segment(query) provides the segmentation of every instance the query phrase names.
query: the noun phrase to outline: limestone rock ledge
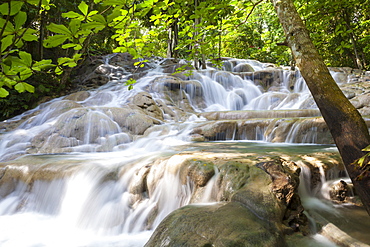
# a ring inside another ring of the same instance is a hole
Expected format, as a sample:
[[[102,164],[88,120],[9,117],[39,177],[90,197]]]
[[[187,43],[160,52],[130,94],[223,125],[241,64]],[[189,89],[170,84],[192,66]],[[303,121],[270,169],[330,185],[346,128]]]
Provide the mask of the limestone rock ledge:
[[[300,168],[292,162],[276,159],[260,162],[252,162],[241,159],[222,161],[215,159],[212,164],[216,166],[219,171],[217,182],[216,203],[197,204],[197,203],[183,207],[174,211],[165,218],[155,230],[152,236],[145,246],[147,247],[158,246],[270,246],[287,246],[284,235],[299,232],[304,235],[309,234],[307,217],[303,214],[304,210],[297,193],[299,182]],[[199,181],[199,172],[189,172],[189,180]],[[190,170],[194,171],[194,162],[200,162],[193,157],[184,163],[190,163]],[[194,194],[204,183],[197,183]],[[205,166],[210,166],[208,162]]]

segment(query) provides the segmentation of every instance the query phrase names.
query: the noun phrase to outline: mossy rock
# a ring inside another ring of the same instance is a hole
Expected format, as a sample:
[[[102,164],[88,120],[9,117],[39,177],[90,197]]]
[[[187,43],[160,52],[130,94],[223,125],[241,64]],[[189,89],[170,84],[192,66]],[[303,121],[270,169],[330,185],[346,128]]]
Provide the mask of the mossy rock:
[[[229,161],[219,167],[220,173],[218,180],[218,185],[220,193],[218,196],[218,200],[230,200],[231,196],[245,185],[250,176],[249,172],[250,166],[246,164],[239,161]]]
[[[202,187],[206,185],[208,181],[212,178],[215,173],[215,169],[213,163],[209,161],[206,161],[194,159],[189,161],[191,163],[190,164],[188,168],[188,174],[192,179],[195,183],[198,186]]]
[[[238,247],[236,246],[251,247],[258,247],[262,246],[267,247],[273,247],[286,246],[283,235],[274,225],[260,219],[241,204],[236,202],[220,203],[210,205],[188,205],[173,212],[164,219],[154,232],[152,236],[144,247],[165,246],[189,247],[200,246],[204,247],[209,246]]]

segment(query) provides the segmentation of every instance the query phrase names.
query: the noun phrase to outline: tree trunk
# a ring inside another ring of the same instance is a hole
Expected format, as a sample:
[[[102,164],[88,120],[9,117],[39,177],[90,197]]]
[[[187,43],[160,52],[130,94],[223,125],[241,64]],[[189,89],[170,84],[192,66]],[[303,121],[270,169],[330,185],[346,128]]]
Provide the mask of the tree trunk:
[[[370,176],[369,172],[365,172],[363,178],[359,180],[359,175],[363,172],[363,168],[358,165],[355,161],[364,155],[363,148],[367,147],[370,143],[370,138],[366,124],[360,114],[344,95],[334,80],[331,76],[329,71],[318,53],[311,40],[309,34],[294,5],[292,0],[271,0],[274,6],[284,30],[286,37],[286,41],[291,50],[297,65],[300,70],[329,129],[331,133],[342,158],[343,162],[352,181],[356,191],[370,216]]]
[[[194,27],[193,38],[191,38],[196,41],[192,48],[194,51],[194,67],[197,71],[198,70],[200,66],[199,55],[199,41],[194,39],[197,39],[199,33],[198,28],[199,28],[198,25],[200,23],[200,19],[199,17],[194,19]],[[194,0],[194,13],[195,13],[197,9],[199,4],[198,0]]]
[[[352,45],[355,58],[354,59],[354,63],[358,69],[363,69],[363,64],[358,53],[357,44],[354,32],[351,26],[351,21],[349,16],[347,12],[345,11],[344,10],[343,16],[347,29],[349,32],[350,40]]]
[[[174,20],[174,21],[171,25],[168,32],[168,39],[167,54],[167,58],[177,58],[177,53],[176,49],[178,42],[178,31],[177,20]]]
[[[173,40],[172,31],[172,26],[171,26],[168,31],[167,49],[167,58],[172,58],[172,48],[173,50],[172,45]]]

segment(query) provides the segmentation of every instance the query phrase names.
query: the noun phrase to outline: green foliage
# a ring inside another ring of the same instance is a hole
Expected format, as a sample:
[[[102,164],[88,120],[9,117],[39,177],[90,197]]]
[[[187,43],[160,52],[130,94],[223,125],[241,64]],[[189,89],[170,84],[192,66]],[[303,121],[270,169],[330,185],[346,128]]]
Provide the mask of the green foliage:
[[[356,164],[360,167],[355,168],[357,169],[361,172],[356,178],[356,180],[362,180],[370,171],[370,164],[369,160],[370,152],[370,145],[361,150],[367,153],[356,161],[353,163]]]
[[[127,86],[128,86],[128,90],[132,90],[133,88],[133,86],[136,82],[137,81],[132,78],[131,78],[129,79],[125,82],[126,87]]]
[[[51,66],[50,60],[34,61],[31,54],[23,50],[21,50],[26,42],[34,41],[38,39],[36,35],[37,30],[31,28],[26,26],[27,18],[26,12],[22,11],[22,8],[25,3],[21,1],[10,1],[0,5],[0,38],[1,42],[0,51],[0,99],[9,96],[9,89],[15,89],[18,93],[27,92],[34,93],[34,88],[35,87],[24,81],[32,75],[34,71],[38,71],[44,68]],[[48,2],[37,2],[38,10],[39,12],[48,7]],[[31,5],[36,3],[33,1],[28,1]]]
[[[179,74],[183,74],[185,76],[191,76],[193,74],[193,70],[188,68],[192,66],[189,64],[185,64],[181,66],[175,69],[177,70],[173,73],[171,74],[174,75]]]
[[[307,1],[297,1],[297,6],[300,14],[304,19],[307,27],[311,33],[311,37],[315,45],[328,66],[345,66],[359,68],[369,69],[370,53],[369,54],[370,26],[370,5],[368,0],[350,0],[330,1],[324,0],[322,1],[312,1],[308,3]]]
[[[5,98],[0,98],[0,121],[7,119],[16,115],[20,114],[25,111],[33,108],[46,99],[50,99],[58,96],[58,92],[63,91],[64,87],[60,85],[57,78],[50,73],[40,72],[35,72],[27,81],[27,83],[33,83],[34,88],[34,92],[32,93],[26,91],[20,94],[16,89],[9,89],[9,95]]]
[[[11,93],[16,92],[17,97],[21,97],[19,93],[38,92],[42,85],[35,83],[34,76],[44,72],[60,83],[52,85],[60,90],[65,86],[69,72],[89,55],[117,52],[129,52],[136,58],[143,58],[153,56],[165,56],[171,47],[174,56],[188,60],[220,62],[223,56],[254,59],[285,65],[291,64],[291,55],[288,48],[276,44],[284,41],[284,35],[274,10],[269,1],[255,0],[205,0],[199,1],[161,0],[144,0],[140,1],[122,0],[8,0],[0,5],[0,98],[9,97]],[[361,66],[368,69],[370,56],[370,5],[368,0],[308,1],[297,0],[295,2],[311,33],[313,41],[329,66]],[[135,81],[130,79],[127,84],[130,90]],[[50,88],[44,85],[46,95]],[[138,68],[145,63],[138,63]]]
[[[358,160],[357,162],[361,167],[365,165],[364,164],[365,160],[369,157],[370,153],[370,145],[365,148],[361,150],[367,152],[369,153],[367,153]]]

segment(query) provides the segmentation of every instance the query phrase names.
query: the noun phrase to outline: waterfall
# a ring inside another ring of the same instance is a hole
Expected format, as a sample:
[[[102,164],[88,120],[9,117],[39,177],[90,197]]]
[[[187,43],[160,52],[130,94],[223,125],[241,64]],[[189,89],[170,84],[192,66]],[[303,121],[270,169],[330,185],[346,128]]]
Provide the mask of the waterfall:
[[[328,143],[326,126],[319,118],[319,113],[299,72],[252,60],[226,59],[222,70],[212,69],[172,74],[181,65],[187,65],[186,60],[172,65],[172,60],[155,59],[147,64],[131,91],[124,84],[131,75],[130,67],[122,67],[120,55],[113,54],[106,57],[97,70],[109,78],[109,82],[102,86],[82,91],[44,103],[33,109],[0,124],[0,246],[12,246],[116,246],[139,247],[144,245],[154,230],[169,213],[190,203],[202,203],[207,204],[217,202],[220,172],[216,166],[209,170],[210,177],[207,183],[201,186],[189,178],[191,171],[183,171],[183,164],[193,157],[186,153],[196,149],[202,157],[202,141],[226,141],[230,142],[247,141],[291,143]],[[311,209],[310,203],[319,195],[301,184],[305,207]],[[309,170],[302,164],[302,180],[309,181]],[[192,147],[194,139],[200,142],[198,148]],[[258,146],[252,155],[263,155],[258,153],[262,148]],[[322,176],[321,186],[330,187]],[[320,204],[328,210],[333,210],[329,205]],[[329,191],[319,196],[327,199]]]

